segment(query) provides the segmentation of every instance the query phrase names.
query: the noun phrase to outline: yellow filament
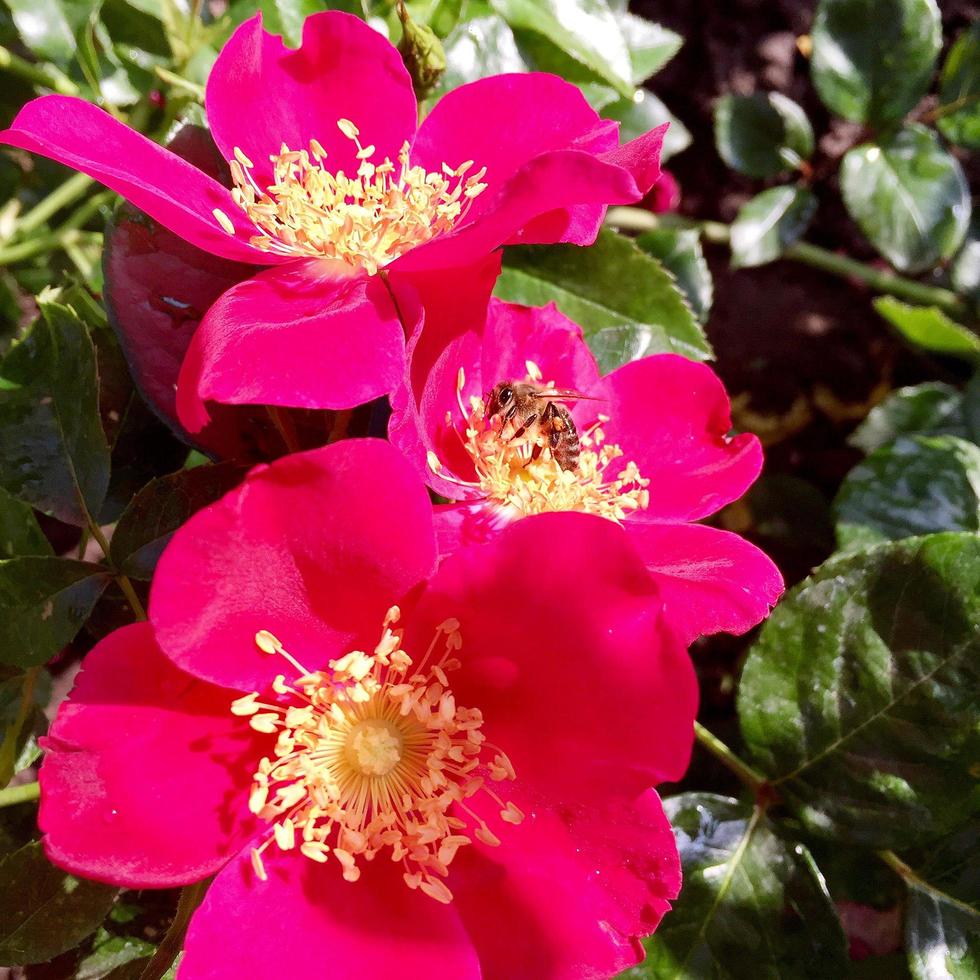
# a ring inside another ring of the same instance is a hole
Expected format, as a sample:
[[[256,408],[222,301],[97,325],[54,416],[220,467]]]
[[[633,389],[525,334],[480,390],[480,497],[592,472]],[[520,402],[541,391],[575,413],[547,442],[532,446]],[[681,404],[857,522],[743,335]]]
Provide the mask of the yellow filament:
[[[278,154],[270,156],[273,172],[272,182],[263,189],[253,179],[253,162],[236,146],[230,166],[235,186],[231,195],[258,230],[249,243],[264,251],[295,257],[328,258],[374,274],[406,251],[452,229],[466,215],[473,199],[485,190],[485,168],[466,176],[474,164],[469,160],[454,168],[444,164],[438,173],[409,163],[409,143],[402,145],[397,165],[388,158],[374,164],[375,147],[362,145],[358,128],[349,120],[340,119],[337,128],[357,146],[358,170],[351,175],[326,169],[327,153],[319,142],[311,139],[308,150],[294,150],[283,144]],[[234,234],[234,226],[226,214],[215,209],[214,217],[225,233]]]
[[[500,841],[463,801],[483,791],[496,802],[503,822],[518,825],[524,816],[513,803],[505,803],[485,784],[517,778],[509,758],[494,746],[492,759],[482,759],[486,744],[481,711],[457,706],[446,676],[459,666],[460,632],[455,619],[440,624],[433,642],[417,666],[401,647],[401,632],[391,628],[401,616],[396,606],[386,616],[381,640],[371,653],[354,651],[330,663],[328,671],[309,671],[288,654],[275,636],[264,629],[256,635],[256,645],[264,652],[284,657],[298,675],[292,682],[279,674],[272,685],[274,697],[266,704],[255,691],[233,702],[232,713],[247,718],[252,729],[277,736],[272,754],[259,762],[248,804],[253,813],[273,824],[270,836],[252,852],[252,865],[259,880],[267,878],[262,853],[273,844],[282,850],[298,849],[306,858],[322,863],[334,856],[346,881],[356,881],[360,875],[359,860],[370,860],[386,848],[403,866],[405,883],[444,903],[453,897],[443,880],[458,849],[477,839],[492,847]]]

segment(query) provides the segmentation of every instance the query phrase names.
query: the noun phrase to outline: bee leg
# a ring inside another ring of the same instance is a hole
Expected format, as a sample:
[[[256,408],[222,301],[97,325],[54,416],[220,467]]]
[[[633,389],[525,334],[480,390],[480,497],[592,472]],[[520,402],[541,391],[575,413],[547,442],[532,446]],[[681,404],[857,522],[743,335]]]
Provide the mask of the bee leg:
[[[533,462],[540,458],[542,452],[544,447],[539,443],[535,443],[530,455],[521,468],[526,468]]]
[[[536,412],[526,418],[523,423],[512,435],[507,441],[512,441],[522,436],[533,423],[539,418]]]

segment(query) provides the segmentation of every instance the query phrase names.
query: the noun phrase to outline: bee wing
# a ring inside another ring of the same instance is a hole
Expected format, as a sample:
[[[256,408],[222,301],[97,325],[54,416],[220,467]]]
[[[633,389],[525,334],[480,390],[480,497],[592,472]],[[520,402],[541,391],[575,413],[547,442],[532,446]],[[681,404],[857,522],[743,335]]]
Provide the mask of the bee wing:
[[[535,398],[546,399],[553,399],[563,401],[573,401],[582,400],[603,401],[604,399],[586,395],[573,389],[550,388],[541,390],[535,394]]]

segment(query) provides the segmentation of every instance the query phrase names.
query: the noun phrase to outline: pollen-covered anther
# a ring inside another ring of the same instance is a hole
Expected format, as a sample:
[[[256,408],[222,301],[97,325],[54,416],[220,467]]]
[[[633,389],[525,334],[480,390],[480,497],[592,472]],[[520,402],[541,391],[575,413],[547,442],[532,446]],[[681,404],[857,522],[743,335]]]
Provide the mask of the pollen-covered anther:
[[[373,274],[408,250],[452,229],[467,213],[474,199],[486,189],[486,167],[470,174],[475,162],[469,160],[454,168],[443,163],[440,171],[431,172],[410,163],[410,147],[406,141],[399,153],[397,165],[388,157],[375,164],[376,147],[361,144],[359,129],[348,119],[340,119],[337,125],[343,136],[356,144],[357,173],[331,172],[327,152],[317,140],[310,140],[309,149],[294,150],[283,144],[279,153],[268,157],[272,169],[271,182],[262,188],[255,178],[253,162],[236,146],[230,168],[234,183],[233,198],[258,231],[248,241],[261,250],[289,256],[334,259]],[[228,234],[235,234],[235,227],[229,216],[217,208],[213,213],[220,227]]]
[[[235,700],[230,709],[258,732],[277,735],[271,754],[259,761],[248,803],[250,811],[273,824],[268,838],[251,853],[256,877],[267,878],[262,854],[272,844],[284,851],[294,850],[321,864],[334,857],[345,880],[357,881],[362,863],[385,851],[403,866],[405,884],[443,903],[453,898],[444,880],[459,849],[477,840],[491,847],[501,842],[466,801],[482,792],[491,798],[503,823],[519,824],[524,816],[516,806],[501,799],[487,784],[516,778],[514,767],[504,752],[486,742],[480,710],[458,706],[450,687],[450,674],[461,665],[455,655],[462,645],[459,622],[451,618],[440,624],[427,651],[416,665],[403,648],[397,606],[385,618],[381,639],[372,652],[352,651],[329,663],[327,671],[310,671],[288,653],[275,635],[263,630],[255,635],[256,646],[263,652],[283,657],[298,675],[292,680],[278,674],[266,702],[255,692]]]
[[[470,482],[454,479],[434,451],[426,454],[430,471],[471,491],[479,490],[496,509],[503,520],[553,511],[581,511],[621,522],[634,512],[649,507],[649,480],[643,477],[634,461],[620,462],[624,454],[618,445],[607,443],[602,427],[610,418],[600,413],[595,423],[579,435],[580,450],[576,467],[564,470],[554,458],[547,430],[533,424],[518,436],[522,422],[487,416],[484,400],[471,396],[468,407],[463,398],[464,371],[458,372],[456,398],[462,425],[447,411],[446,423],[456,432],[473,463],[477,479]],[[535,362],[526,361],[527,380],[546,389],[553,386],[542,383],[542,374]]]

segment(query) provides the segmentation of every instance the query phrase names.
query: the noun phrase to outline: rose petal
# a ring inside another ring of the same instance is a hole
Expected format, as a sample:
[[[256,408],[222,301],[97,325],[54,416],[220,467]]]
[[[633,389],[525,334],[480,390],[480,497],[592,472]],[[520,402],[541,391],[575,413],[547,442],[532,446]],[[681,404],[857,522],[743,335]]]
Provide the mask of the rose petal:
[[[374,145],[376,163],[388,155],[394,161],[404,142],[413,140],[417,110],[411,80],[395,47],[357,16],[331,10],[311,15],[304,21],[301,47],[297,51],[287,48],[280,37],[264,32],[259,14],[242,24],[225,44],[209,76],[205,104],[214,138],[228,160],[234,159],[235,146],[240,148],[254,165],[253,175],[260,187],[266,185],[271,174],[269,156],[279,154],[282,142],[292,150],[307,149],[314,138],[328,151],[327,166],[332,171],[357,172],[356,145],[338,130],[338,119],[348,119],[359,128],[363,146]]]
[[[601,410],[611,419],[602,426],[608,443],[619,445],[624,450],[623,462],[635,461],[643,477],[650,480],[650,508],[636,512],[635,519],[659,522],[691,521],[705,517],[731,501],[738,499],[755,480],[762,466],[762,448],[755,435],[746,434],[730,437],[731,421],[729,399],[719,378],[706,366],[673,354],[651,356],[623,365],[605,378],[592,392],[606,401]]]
[[[421,124],[412,149],[412,162],[438,172],[443,162],[454,168],[466,161],[475,161],[471,173],[485,167],[488,190],[474,199],[470,215],[474,218],[488,211],[495,191],[526,163],[544,152],[573,148],[598,153],[617,147],[617,124],[601,120],[575,85],[548,73],[499,74],[458,87],[442,97]]]
[[[681,870],[674,837],[655,791],[646,791],[637,798],[592,802],[575,801],[556,809],[538,805],[519,797],[520,775],[516,783],[497,786],[506,799],[517,799],[526,815],[518,827],[495,821],[481,793],[472,800],[484,813],[502,843],[493,849],[479,843],[462,849],[450,868],[449,885],[480,958],[484,977],[526,980],[613,976],[644,958],[637,938],[652,933],[681,888]]]
[[[185,240],[213,254],[233,260],[271,266],[283,260],[246,244],[255,231],[225,187],[187,162],[118,121],[98,107],[74,97],[51,95],[32,100],[22,108],[8,130],[0,131],[0,142],[40,154],[91,176],[119,194]],[[213,209],[221,209],[237,229],[234,237],[223,230],[213,215]]]
[[[204,878],[221,866],[255,830],[256,822],[246,807],[251,777],[262,751],[259,737],[229,711],[237,692],[208,685],[178,670],[157,648],[150,625],[138,622],[108,635],[86,658],[69,699],[63,703],[44,743],[46,752],[40,775],[42,793],[39,822],[49,860],[78,875],[132,888],[178,886]]]
[[[633,177],[640,191],[644,196],[662,175],[660,162],[663,140],[670,123],[665,123],[622,145],[600,154],[600,159],[628,170]]]
[[[503,184],[488,190],[476,200],[486,197],[477,216],[461,224],[455,229],[411,250],[396,260],[392,267],[407,271],[464,265],[476,261],[502,244],[523,242],[522,229],[542,214],[578,205],[628,204],[637,201],[642,196],[632,175],[625,169],[578,149],[547,152],[531,160]],[[595,229],[595,222],[590,219],[584,226]],[[532,242],[542,242],[541,235],[537,232]],[[591,244],[589,239],[575,244]]]
[[[427,481],[433,476],[427,464],[428,445],[424,442],[416,393],[423,388],[432,360],[455,338],[473,331],[481,331],[487,319],[487,306],[500,269],[500,252],[474,265],[453,270],[452,289],[446,289],[445,270],[390,276],[389,281],[404,319],[417,321],[407,341],[405,374],[390,398],[392,410],[388,431],[389,440],[415,465],[422,478]]]
[[[378,642],[384,613],[431,573],[436,559],[429,498],[418,476],[393,448],[380,440],[348,440],[317,450],[288,456],[252,471],[240,487],[193,516],[174,536],[159,562],[151,595],[150,614],[161,648],[182,668],[199,677],[242,690],[263,690],[278,673],[293,673],[283,659],[258,652],[255,633],[269,629],[303,665],[314,670],[360,644]]]
[[[394,974],[408,978],[439,976],[475,980],[481,977],[480,967],[455,905],[445,905],[407,887],[401,878],[402,868],[383,857],[364,865],[358,882],[345,882],[336,859],[321,866],[293,851],[283,855],[272,846],[264,853],[268,881],[258,881],[246,856],[229,864],[218,876],[190,923],[179,972],[181,980],[237,980],[242,977],[329,977],[338,980],[387,980]]]
[[[661,781],[681,778],[690,757],[698,689],[688,654],[664,624],[659,594],[622,528],[601,518],[573,512],[530,517],[512,524],[490,544],[466,548],[444,560],[412,618],[411,643],[420,648],[436,622],[452,617],[461,622],[463,667],[451,678],[456,703],[483,711],[487,738],[510,755],[522,784],[537,796],[560,803],[593,793],[636,793]]]
[[[777,567],[762,551],[736,534],[700,525],[662,525],[629,521],[626,525],[629,535],[657,584],[664,601],[666,615],[686,645],[699,636],[720,632],[741,635],[765,618],[784,590],[782,577]]]
[[[211,306],[193,337],[178,379],[177,406],[181,422],[192,432],[200,430],[211,418],[205,402],[272,405],[302,408],[343,409],[362,404],[393,390],[404,375],[404,331],[393,303],[380,278],[356,275],[345,279],[323,279],[320,262],[302,262],[264,272],[228,290]]]

